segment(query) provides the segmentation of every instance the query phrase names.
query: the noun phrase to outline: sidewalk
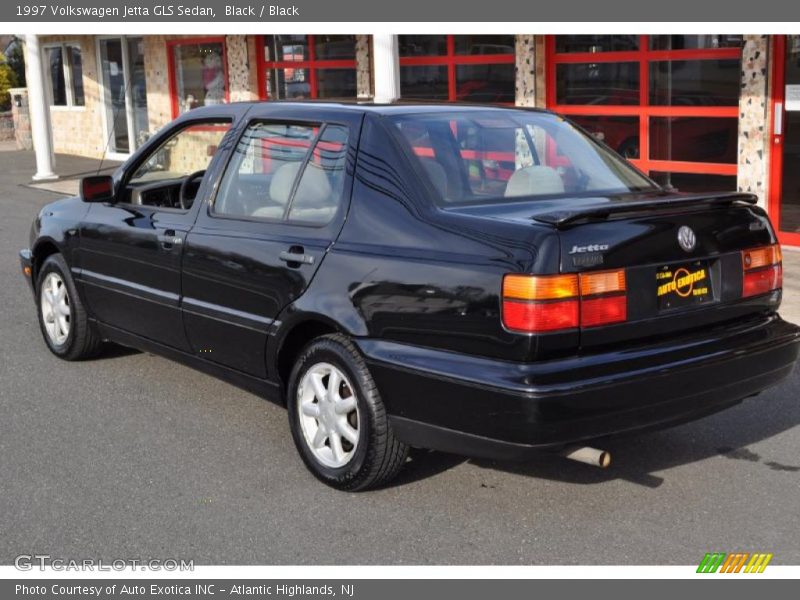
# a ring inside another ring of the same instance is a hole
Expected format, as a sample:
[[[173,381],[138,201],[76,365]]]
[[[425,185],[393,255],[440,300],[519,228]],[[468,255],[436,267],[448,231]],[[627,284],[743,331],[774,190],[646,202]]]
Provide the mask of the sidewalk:
[[[784,282],[783,287],[783,301],[780,313],[784,319],[800,325],[800,249],[785,248],[783,254],[783,265],[784,271],[783,278]]]
[[[42,182],[34,182],[31,178],[35,171],[35,159],[33,151],[23,151],[17,150],[13,142],[0,144],[0,188],[5,183],[11,183],[64,196],[77,195],[79,182],[83,176],[97,174],[99,169],[100,174],[110,174],[122,163],[115,161],[107,160],[101,161],[96,159],[64,154],[56,154],[54,171],[60,176],[57,180]]]

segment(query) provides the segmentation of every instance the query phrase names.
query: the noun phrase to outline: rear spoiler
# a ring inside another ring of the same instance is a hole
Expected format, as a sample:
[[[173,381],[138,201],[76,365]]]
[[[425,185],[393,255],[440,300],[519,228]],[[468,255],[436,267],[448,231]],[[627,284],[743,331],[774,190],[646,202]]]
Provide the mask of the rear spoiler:
[[[532,218],[536,221],[549,224],[558,228],[562,228],[579,221],[594,219],[604,219],[614,214],[670,208],[680,208],[696,206],[711,206],[728,205],[737,203],[750,205],[757,204],[757,198],[754,194],[732,192],[720,194],[691,194],[669,195],[638,200],[628,201],[624,200],[612,201],[592,206],[579,207],[538,214]]]

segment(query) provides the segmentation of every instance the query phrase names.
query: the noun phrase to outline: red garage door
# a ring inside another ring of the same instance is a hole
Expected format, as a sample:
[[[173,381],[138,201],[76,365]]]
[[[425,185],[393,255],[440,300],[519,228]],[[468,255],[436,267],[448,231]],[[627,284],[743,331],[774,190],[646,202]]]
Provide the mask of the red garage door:
[[[671,185],[683,191],[731,190],[736,188],[739,92],[740,88],[742,35],[579,35],[575,36],[547,36],[547,103],[549,108],[565,115],[599,137],[662,185]]]

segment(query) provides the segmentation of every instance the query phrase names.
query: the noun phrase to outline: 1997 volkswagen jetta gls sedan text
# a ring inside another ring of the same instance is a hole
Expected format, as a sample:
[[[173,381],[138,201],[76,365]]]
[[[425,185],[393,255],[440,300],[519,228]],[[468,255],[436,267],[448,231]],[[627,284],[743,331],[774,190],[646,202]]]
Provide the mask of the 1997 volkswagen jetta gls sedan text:
[[[521,109],[424,105],[371,106],[312,103],[254,103],[199,108],[186,113],[150,139],[113,175],[84,178],[80,196],[46,205],[33,224],[29,249],[21,251],[22,268],[32,285],[45,342],[54,354],[70,361],[95,355],[105,340],[162,354],[286,403],[292,435],[304,463],[321,480],[340,489],[358,490],[388,482],[403,466],[410,446],[499,459],[523,458],[545,448],[582,460],[607,465],[608,454],[588,447],[589,439],[685,422],[738,403],[787,377],[798,357],[800,330],[777,316],[782,284],[781,253],[769,220],[750,195],[733,193],[690,195],[662,189],[592,137],[555,114]]]

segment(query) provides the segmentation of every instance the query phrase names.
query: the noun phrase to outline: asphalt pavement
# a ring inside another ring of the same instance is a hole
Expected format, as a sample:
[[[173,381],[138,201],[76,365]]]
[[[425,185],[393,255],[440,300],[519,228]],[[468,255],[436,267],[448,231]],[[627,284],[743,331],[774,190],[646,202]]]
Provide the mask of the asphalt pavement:
[[[27,245],[30,222],[40,207],[58,196],[25,187],[34,164],[30,153],[0,152],[0,498],[0,564],[10,564],[18,554],[44,554],[69,559],[175,558],[213,564],[697,564],[708,551],[772,552],[774,564],[800,564],[800,370],[778,387],[724,412],[678,428],[607,442],[614,464],[606,471],[544,455],[523,465],[478,461],[437,453],[416,453],[393,486],[357,495],[337,492],[320,484],[305,470],[293,446],[284,409],[236,387],[157,356],[112,347],[100,360],[66,363],[50,354],[41,338],[31,295],[18,269],[17,250]],[[787,313],[800,320],[800,252],[786,252]]]

